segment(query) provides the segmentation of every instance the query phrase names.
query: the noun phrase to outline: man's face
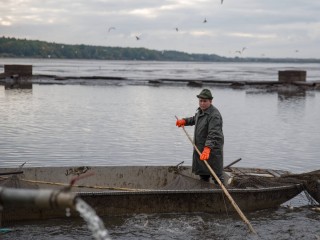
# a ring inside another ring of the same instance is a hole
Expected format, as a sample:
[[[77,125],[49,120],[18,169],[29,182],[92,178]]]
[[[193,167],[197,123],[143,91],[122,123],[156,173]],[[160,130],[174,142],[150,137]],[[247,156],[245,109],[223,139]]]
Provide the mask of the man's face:
[[[201,110],[206,110],[209,106],[210,108],[210,106],[212,102],[212,100],[199,98],[199,106]]]

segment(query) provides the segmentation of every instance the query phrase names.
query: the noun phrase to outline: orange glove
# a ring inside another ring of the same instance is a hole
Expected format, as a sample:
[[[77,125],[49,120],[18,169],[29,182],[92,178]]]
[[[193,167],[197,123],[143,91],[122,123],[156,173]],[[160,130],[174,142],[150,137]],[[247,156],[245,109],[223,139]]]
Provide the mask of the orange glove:
[[[210,155],[211,149],[208,147],[204,147],[204,149],[201,155],[200,156],[200,160],[208,160]]]
[[[176,126],[180,127],[184,127],[186,123],[187,122],[183,119],[178,120],[180,119],[178,119],[176,122]]]

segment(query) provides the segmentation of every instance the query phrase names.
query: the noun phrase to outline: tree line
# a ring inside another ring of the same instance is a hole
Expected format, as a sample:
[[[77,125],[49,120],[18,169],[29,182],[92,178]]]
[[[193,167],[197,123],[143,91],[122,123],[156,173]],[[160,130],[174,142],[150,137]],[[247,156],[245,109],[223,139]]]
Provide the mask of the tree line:
[[[68,59],[86,59],[109,60],[135,60],[158,61],[183,61],[206,62],[303,62],[307,63],[314,62],[320,63],[320,59],[282,59],[260,58],[242,58],[238,57],[230,58],[224,57],[214,54],[192,54],[176,51],[160,51],[143,48],[115,47],[94,46],[81,44],[75,45],[65,44],[35,40],[19,39],[4,36],[0,38],[0,58],[45,58]]]

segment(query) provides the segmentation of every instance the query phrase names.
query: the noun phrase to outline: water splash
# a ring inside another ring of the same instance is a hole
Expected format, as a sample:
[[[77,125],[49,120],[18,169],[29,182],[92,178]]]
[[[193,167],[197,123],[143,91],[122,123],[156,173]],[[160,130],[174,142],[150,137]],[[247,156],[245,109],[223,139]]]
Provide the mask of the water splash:
[[[88,227],[91,231],[93,236],[96,240],[111,240],[105,227],[102,221],[97,215],[95,211],[84,201],[83,200],[78,198],[76,201],[76,208],[80,215],[86,222]]]
[[[66,208],[66,217],[70,217],[71,216],[71,212],[70,208]]]

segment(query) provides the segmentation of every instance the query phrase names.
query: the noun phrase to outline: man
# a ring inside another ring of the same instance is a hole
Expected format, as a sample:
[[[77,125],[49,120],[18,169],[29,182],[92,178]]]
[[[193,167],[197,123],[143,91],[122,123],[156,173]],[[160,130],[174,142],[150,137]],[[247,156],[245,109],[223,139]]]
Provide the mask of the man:
[[[203,161],[207,161],[223,184],[223,153],[224,137],[222,127],[223,129],[223,121],[220,113],[218,109],[212,105],[212,101],[213,97],[209,89],[203,89],[199,95],[197,95],[199,102],[199,107],[196,112],[195,116],[187,118],[179,119],[176,122],[176,126],[180,127],[189,126],[195,125],[194,136],[194,143],[202,154],[200,156],[194,148],[193,157],[192,172],[200,176],[200,179],[209,182],[210,176],[210,172],[207,167]]]

